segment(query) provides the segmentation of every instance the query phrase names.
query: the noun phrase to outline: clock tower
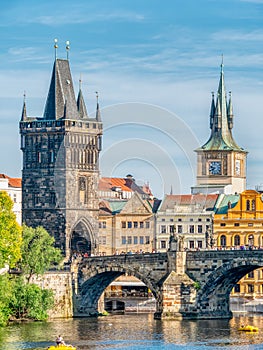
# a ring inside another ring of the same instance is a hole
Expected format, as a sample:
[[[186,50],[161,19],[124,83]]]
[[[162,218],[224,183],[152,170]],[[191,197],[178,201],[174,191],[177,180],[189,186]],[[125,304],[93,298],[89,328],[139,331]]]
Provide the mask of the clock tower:
[[[221,66],[220,80],[216,97],[212,92],[212,98],[210,116],[210,126],[211,132],[210,137],[204,145],[195,150],[197,154],[197,173],[196,186],[192,187],[192,193],[220,193],[231,194],[243,192],[246,188],[246,162],[247,152],[236,143],[232,135],[233,123],[233,112],[231,92],[227,100],[224,81],[223,62]]]

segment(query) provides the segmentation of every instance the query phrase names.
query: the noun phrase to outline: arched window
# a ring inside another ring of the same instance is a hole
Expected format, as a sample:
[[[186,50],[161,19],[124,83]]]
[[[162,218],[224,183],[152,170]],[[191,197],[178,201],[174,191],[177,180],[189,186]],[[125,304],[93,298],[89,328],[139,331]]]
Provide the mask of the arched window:
[[[225,247],[226,247],[226,236],[224,235],[223,234],[220,238],[220,246]]]
[[[248,240],[248,245],[250,246],[254,246],[254,236],[253,235],[249,235]]]
[[[249,211],[250,209],[250,200],[247,200],[246,203],[246,210]]]
[[[235,235],[234,238],[234,245],[236,246],[240,246],[240,236],[239,235]]]
[[[251,202],[251,210],[254,211],[255,211],[256,207],[254,198]]]

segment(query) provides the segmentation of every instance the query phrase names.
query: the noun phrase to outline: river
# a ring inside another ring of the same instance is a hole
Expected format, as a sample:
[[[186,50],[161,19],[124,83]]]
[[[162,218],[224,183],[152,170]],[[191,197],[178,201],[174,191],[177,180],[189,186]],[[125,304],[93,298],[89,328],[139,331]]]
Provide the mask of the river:
[[[99,349],[115,349],[140,350],[163,349],[167,350],[174,349],[188,349],[192,350],[211,349],[227,349],[231,350],[238,349],[263,349],[263,314],[257,315],[250,315],[244,314],[236,315],[230,320],[206,320],[192,321],[188,320],[176,321],[166,321],[154,320],[153,314],[128,314],[124,315],[113,315],[96,318],[65,319],[46,322],[25,323],[12,325],[6,328],[0,329],[0,350],[18,350],[27,349],[34,350],[47,349],[49,345],[54,345],[54,340],[58,334],[61,334],[66,342],[75,345],[78,350]],[[238,332],[238,327],[243,323],[253,325],[259,327],[259,332],[255,333]]]

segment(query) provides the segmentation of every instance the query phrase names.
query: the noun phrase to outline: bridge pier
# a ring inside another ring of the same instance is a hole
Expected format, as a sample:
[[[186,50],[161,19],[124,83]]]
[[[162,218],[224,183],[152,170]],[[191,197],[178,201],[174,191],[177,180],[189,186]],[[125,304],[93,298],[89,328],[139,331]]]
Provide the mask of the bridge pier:
[[[167,278],[163,282],[159,295],[157,297],[157,310],[154,316],[157,319],[181,319],[184,317],[183,315],[190,311],[195,303],[196,297],[196,290],[194,281],[185,273],[186,252],[180,251],[173,251],[168,253],[169,264],[171,271]]]

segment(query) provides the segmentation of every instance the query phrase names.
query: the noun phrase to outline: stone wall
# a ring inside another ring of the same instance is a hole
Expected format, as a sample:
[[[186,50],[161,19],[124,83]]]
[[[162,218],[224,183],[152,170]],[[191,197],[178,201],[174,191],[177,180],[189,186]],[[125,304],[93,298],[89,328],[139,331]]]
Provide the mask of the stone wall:
[[[69,318],[73,316],[72,293],[72,279],[71,272],[67,271],[59,271],[55,272],[48,272],[41,276],[33,276],[32,282],[44,289],[51,289],[54,293],[55,304],[53,308],[48,312],[50,318]]]

